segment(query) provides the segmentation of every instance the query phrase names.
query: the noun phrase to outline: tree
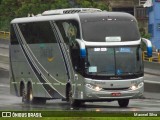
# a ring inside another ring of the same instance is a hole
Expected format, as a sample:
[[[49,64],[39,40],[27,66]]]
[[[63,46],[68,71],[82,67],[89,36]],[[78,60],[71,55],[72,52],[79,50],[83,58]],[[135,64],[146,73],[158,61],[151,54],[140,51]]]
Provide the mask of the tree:
[[[80,7],[91,8],[98,8],[102,10],[109,10],[109,6],[108,8],[109,4],[109,3],[104,0],[75,0],[75,4]]]
[[[53,4],[51,5],[51,9],[56,9],[69,8],[70,6],[69,1],[67,0],[55,0]]]
[[[98,8],[104,10],[108,10],[108,3],[104,0],[0,0],[0,30],[5,30],[9,31],[9,24],[12,19],[19,17],[27,17],[28,13],[36,15],[43,12],[44,11],[52,9],[70,8],[70,7],[74,8],[75,7],[88,8],[86,7],[93,8]]]

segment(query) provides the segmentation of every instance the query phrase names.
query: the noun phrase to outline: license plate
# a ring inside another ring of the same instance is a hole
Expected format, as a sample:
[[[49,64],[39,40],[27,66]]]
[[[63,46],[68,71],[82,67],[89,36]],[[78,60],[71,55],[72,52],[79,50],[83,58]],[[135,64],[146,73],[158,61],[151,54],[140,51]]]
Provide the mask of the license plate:
[[[112,93],[110,94],[114,97],[121,96],[121,93]]]

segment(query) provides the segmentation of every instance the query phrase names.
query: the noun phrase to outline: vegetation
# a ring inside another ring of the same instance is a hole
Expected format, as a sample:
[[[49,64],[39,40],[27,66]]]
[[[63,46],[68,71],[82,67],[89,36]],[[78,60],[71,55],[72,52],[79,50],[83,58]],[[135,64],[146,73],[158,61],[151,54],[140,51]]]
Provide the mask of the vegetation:
[[[12,19],[19,17],[25,17],[29,15],[27,14],[33,14],[35,15],[41,13],[46,10],[57,9],[64,8],[68,8],[73,7],[71,8],[78,7],[92,7],[99,8],[103,10],[108,10],[108,3],[103,0],[0,0],[0,31],[9,31],[9,24]]]
[[[151,37],[151,36],[148,32],[147,34],[144,28],[139,28],[140,33],[142,38],[150,39]]]
[[[140,33],[142,38],[150,39],[151,37],[152,36],[148,33],[146,33],[144,28],[139,28]],[[141,47],[143,51],[146,51],[146,44],[143,42],[142,41]]]
[[[72,117],[74,118],[70,117],[45,117],[43,118],[37,118],[40,120],[159,120],[160,118],[158,117]],[[35,118],[13,118],[11,119],[14,120],[35,120]],[[11,118],[0,118],[3,120],[10,120]]]

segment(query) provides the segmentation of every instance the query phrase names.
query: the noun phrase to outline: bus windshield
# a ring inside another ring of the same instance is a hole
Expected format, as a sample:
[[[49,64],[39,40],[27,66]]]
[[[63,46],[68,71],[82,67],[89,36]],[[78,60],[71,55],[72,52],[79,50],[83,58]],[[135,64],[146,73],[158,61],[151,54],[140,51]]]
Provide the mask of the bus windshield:
[[[140,38],[140,36],[138,28],[137,23],[133,21],[124,21],[112,20],[110,21],[95,21],[83,22],[82,24],[82,28],[83,38],[85,41],[100,42],[105,42],[105,38],[108,37],[113,37],[117,36],[121,38],[121,41],[132,41],[139,40]]]
[[[87,57],[85,65],[86,74],[90,75],[107,76],[115,76],[131,75],[142,72],[141,48],[138,46],[131,47],[129,46],[127,47],[101,47],[91,48],[87,48]]]

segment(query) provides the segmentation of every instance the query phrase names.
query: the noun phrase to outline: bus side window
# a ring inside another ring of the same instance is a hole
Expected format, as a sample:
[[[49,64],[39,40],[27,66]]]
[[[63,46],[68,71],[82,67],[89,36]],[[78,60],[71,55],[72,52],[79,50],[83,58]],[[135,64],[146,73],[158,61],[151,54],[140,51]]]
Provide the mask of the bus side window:
[[[35,23],[35,31],[34,31],[37,37],[34,41],[38,40],[38,43],[56,43],[56,39],[51,27],[50,23],[47,21],[43,21],[45,22],[39,22]]]
[[[76,44],[76,38],[80,38],[80,36],[78,22],[74,20],[69,20],[65,21],[57,21],[56,23],[63,38],[65,43],[69,45],[70,46],[72,46]]]
[[[67,38],[65,31],[64,26],[63,24],[65,24],[65,22],[60,22],[62,21],[56,23],[62,36],[65,43],[68,44],[69,42],[68,36]]]
[[[16,36],[13,26],[12,24],[10,30],[11,28],[10,32],[11,30],[11,44],[19,44],[17,39]]]

